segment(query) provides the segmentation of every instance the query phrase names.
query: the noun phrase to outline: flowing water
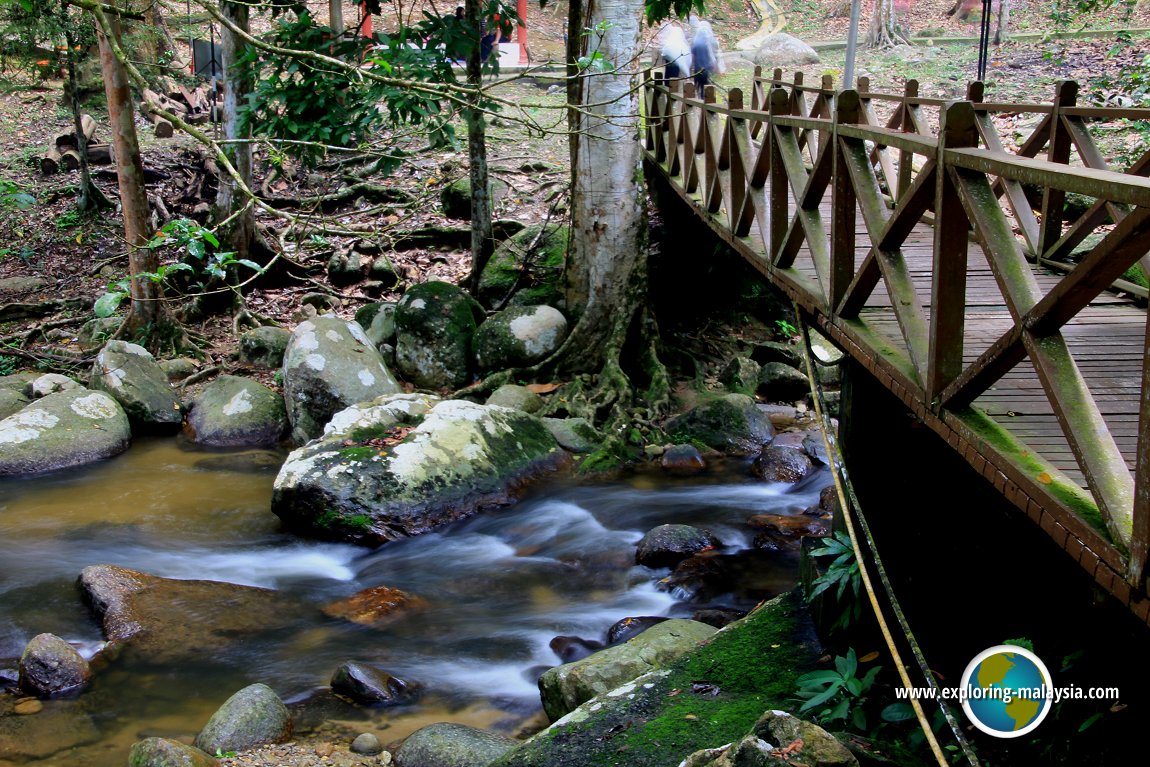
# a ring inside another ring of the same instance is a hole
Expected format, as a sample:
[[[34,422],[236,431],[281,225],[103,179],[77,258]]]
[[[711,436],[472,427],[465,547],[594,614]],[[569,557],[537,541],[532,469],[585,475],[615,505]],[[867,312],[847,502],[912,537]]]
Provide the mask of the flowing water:
[[[369,550],[348,545],[304,541],[282,531],[267,507],[280,454],[265,452],[221,454],[184,450],[176,439],[139,440],[124,456],[89,468],[0,484],[0,669],[12,668],[26,641],[42,631],[59,634],[90,656],[102,646],[101,631],[75,587],[77,575],[85,565],[111,563],[170,578],[215,580],[275,589],[291,599],[281,626],[238,637],[205,656],[164,663],[128,651],[99,670],[91,688],[76,700],[50,701],[39,715],[0,717],[0,759],[70,765],[123,765],[129,745],[144,735],[190,736],[235,689],[262,681],[314,719],[364,720],[352,728],[380,730],[385,743],[431,721],[449,720],[512,731],[538,711],[537,673],[558,662],[548,643],[558,634],[600,639],[611,624],[623,617],[645,615],[689,616],[701,604],[680,602],[654,585],[665,572],[633,566],[634,546],[647,529],[667,522],[702,524],[717,534],[731,553],[750,546],[749,514],[796,513],[815,504],[829,477],[822,472],[794,489],[750,480],[743,464],[732,464],[687,481],[648,475],[606,485],[553,484],[513,507],[476,517],[439,532]],[[416,703],[391,709],[357,710],[323,697],[333,670],[349,659],[364,660],[423,687]],[[377,629],[324,616],[321,606],[382,584],[419,596],[428,603]],[[745,608],[795,584],[795,554],[753,555],[736,591],[708,604]],[[220,615],[195,616],[207,630]],[[74,742],[79,747],[50,753]]]

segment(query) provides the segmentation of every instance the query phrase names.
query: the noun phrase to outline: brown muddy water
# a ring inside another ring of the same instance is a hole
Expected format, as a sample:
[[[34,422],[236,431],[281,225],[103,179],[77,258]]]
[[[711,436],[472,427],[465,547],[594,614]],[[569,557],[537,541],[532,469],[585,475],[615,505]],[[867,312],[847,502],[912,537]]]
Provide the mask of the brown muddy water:
[[[793,587],[797,573],[796,555],[764,552],[745,555],[738,588],[702,604],[656,590],[655,582],[667,572],[633,566],[634,545],[646,530],[663,523],[695,523],[715,531],[731,554],[751,547],[747,516],[763,513],[796,513],[817,504],[819,491],[830,481],[824,470],[793,489],[752,480],[744,463],[732,462],[688,480],[646,474],[605,485],[556,482],[510,508],[472,518],[442,531],[370,550],[348,545],[307,541],[282,531],[268,504],[281,452],[207,453],[188,449],[176,439],[138,440],[127,454],[95,466],[29,479],[0,481],[0,688],[11,686],[19,654],[30,637],[45,631],[61,635],[90,657],[102,647],[101,629],[81,599],[75,579],[87,565],[111,563],[170,578],[215,580],[277,589],[298,605],[278,629],[235,637],[207,656],[168,663],[127,650],[97,672],[92,686],[76,699],[48,701],[40,713],[22,716],[11,713],[15,692],[0,693],[0,764],[25,763],[96,767],[123,766],[131,743],[146,736],[191,738],[229,695],[253,681],[266,683],[295,708],[302,730],[329,719],[392,742],[432,721],[455,721],[514,733],[539,712],[536,674],[559,661],[548,646],[556,634],[601,639],[607,628],[622,617],[644,615],[688,616],[703,605],[745,607]],[[359,709],[329,698],[325,690],[335,668],[350,659],[365,661],[422,686],[423,694],[413,704],[385,709]],[[321,606],[380,584],[421,596],[429,605],[377,630],[324,616]],[[206,630],[226,615],[197,615]]]

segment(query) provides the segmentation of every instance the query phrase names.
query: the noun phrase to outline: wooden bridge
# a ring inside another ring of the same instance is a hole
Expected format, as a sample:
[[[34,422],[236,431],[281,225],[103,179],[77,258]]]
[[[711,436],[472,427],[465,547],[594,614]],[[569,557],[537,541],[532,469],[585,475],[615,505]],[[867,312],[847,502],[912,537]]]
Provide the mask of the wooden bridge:
[[[749,105],[739,89],[730,90],[726,106],[717,103],[713,86],[699,100],[691,84],[648,79],[644,87],[644,137],[648,174],[672,187],[720,237],[795,301],[808,320],[850,354],[1142,621],[1150,622],[1146,567],[1150,530],[1150,361],[1145,289],[1122,278],[1137,263],[1150,272],[1150,150],[1123,170],[1110,170],[1090,130],[1100,121],[1150,120],[1150,110],[1077,106],[1077,85],[1063,81],[1050,104],[985,103],[980,82],[971,85],[963,102],[921,97],[913,80],[899,95],[873,93],[863,78],[855,90],[835,91],[829,77],[814,88],[756,71]],[[1023,114],[1036,127],[1008,153],[994,119]]]

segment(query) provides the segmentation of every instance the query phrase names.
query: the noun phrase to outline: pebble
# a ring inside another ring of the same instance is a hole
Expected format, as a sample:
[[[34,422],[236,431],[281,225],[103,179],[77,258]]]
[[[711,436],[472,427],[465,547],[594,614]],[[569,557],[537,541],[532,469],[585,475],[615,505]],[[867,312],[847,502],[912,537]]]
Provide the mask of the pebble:
[[[298,743],[298,742],[267,745],[244,751],[232,757],[226,757],[219,760],[224,767],[387,767],[393,763],[390,752],[381,750],[375,754],[359,754],[350,752],[347,747],[324,742]]]
[[[13,710],[17,715],[30,715],[40,713],[43,709],[43,702],[34,698],[25,698],[15,703]]]
[[[354,739],[350,747],[351,752],[358,754],[369,755],[375,755],[382,752],[383,748],[377,736],[371,733],[362,733]]]

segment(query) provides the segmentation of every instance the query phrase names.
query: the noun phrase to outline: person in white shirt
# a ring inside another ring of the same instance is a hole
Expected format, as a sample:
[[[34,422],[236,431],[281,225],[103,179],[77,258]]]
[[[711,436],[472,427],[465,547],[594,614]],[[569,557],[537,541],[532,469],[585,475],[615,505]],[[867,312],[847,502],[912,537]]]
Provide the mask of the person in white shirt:
[[[660,57],[665,67],[665,76],[668,80],[691,75],[691,51],[682,25],[677,21],[672,21],[661,29],[657,38]]]

